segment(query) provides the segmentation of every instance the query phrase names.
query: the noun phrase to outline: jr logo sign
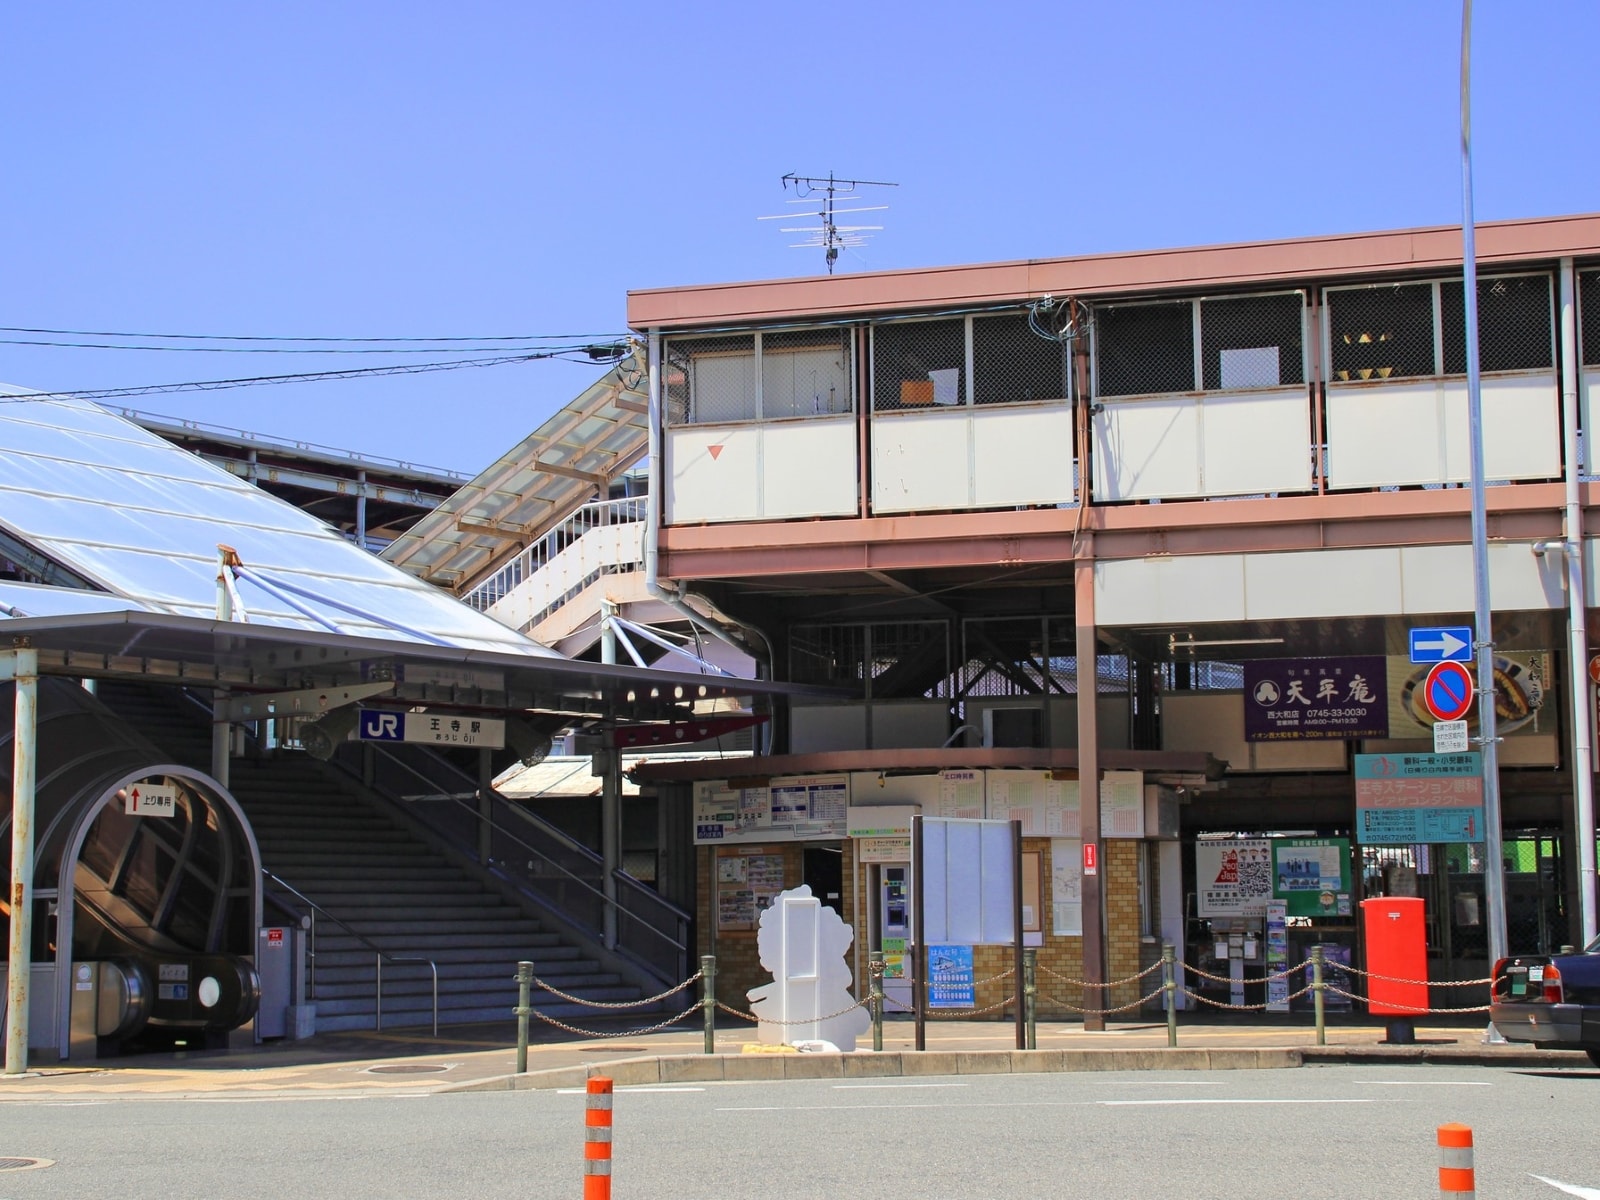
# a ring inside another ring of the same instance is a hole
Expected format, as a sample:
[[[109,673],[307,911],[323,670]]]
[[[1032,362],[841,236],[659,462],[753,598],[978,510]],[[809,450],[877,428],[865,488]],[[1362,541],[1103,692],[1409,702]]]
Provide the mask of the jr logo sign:
[[[401,724],[401,714],[376,710],[364,710],[360,713],[359,740],[398,741],[404,740]]]

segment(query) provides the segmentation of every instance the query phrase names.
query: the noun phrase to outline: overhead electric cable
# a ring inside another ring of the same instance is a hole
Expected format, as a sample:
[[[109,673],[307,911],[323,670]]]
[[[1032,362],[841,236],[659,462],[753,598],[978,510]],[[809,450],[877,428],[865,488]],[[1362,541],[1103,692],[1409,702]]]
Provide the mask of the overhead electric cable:
[[[334,371],[200,381],[101,389],[69,390],[0,396],[0,403],[23,403],[67,399],[105,399],[117,397],[213,390],[303,382],[320,382],[487,367],[563,357],[577,352],[583,356],[570,361],[593,362],[587,354],[579,350],[515,355],[487,358],[362,368]]]
[[[94,331],[50,328],[0,326],[0,332],[60,336],[108,338],[142,338],[154,340],[347,343],[381,343],[534,342],[608,340],[621,336],[613,333],[596,333],[415,337],[409,336],[357,337],[337,336],[237,335]]]

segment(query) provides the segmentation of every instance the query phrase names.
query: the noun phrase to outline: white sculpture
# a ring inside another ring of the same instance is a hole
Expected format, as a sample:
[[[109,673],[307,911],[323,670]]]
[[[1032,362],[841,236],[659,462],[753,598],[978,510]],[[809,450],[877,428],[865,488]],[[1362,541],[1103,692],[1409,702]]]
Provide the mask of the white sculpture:
[[[747,992],[753,1012],[760,1020],[757,1039],[768,1044],[823,1042],[841,1050],[854,1051],[857,1037],[868,1029],[871,1020],[863,1007],[856,1006],[850,991],[852,976],[846,957],[853,940],[853,932],[832,908],[823,906],[806,885],[776,895],[773,904],[761,913],[758,926],[758,951],[761,965],[773,973],[775,981]]]

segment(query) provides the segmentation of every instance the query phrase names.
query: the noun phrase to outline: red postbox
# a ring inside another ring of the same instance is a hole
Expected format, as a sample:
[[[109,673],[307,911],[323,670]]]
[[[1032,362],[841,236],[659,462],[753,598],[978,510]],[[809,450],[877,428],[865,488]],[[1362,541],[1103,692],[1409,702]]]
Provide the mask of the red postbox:
[[[1413,1017],[1424,1015],[1429,1007],[1424,901],[1419,898],[1397,897],[1379,897],[1361,901],[1368,977],[1369,1012],[1374,1015]]]

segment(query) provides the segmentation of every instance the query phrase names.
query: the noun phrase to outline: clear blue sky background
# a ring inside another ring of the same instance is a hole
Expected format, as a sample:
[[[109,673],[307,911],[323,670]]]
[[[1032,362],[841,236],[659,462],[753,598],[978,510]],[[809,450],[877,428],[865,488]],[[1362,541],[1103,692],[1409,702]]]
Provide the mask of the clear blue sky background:
[[[783,210],[785,171],[898,181],[880,235],[840,264],[850,271],[1079,254],[1459,222],[1461,213],[1458,129],[1459,4],[1450,0],[950,4],[937,1],[848,5],[433,3],[157,3],[11,4],[0,21],[4,74],[1,325],[78,330],[304,336],[468,336],[622,332],[628,288],[818,273],[823,259],[755,217]],[[1587,54],[1600,42],[1596,0],[1478,0],[1473,47],[1477,217],[1481,220],[1600,210],[1600,126]],[[480,470],[599,374],[594,367],[553,362],[375,380],[140,397],[132,407],[466,471]],[[0,345],[0,380],[42,389],[82,389],[371,365],[371,356],[188,354]]]

